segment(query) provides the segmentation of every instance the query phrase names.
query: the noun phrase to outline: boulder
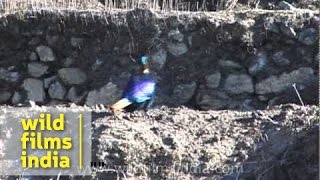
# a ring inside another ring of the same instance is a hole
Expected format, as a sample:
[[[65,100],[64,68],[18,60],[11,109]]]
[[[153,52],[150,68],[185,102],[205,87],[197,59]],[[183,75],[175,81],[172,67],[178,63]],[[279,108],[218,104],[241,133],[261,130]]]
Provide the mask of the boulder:
[[[57,60],[56,59],[52,50],[50,47],[42,45],[41,45],[37,47],[36,50],[37,53],[41,61],[45,62],[49,62]]]
[[[151,56],[152,65],[153,64],[155,64],[155,67],[158,69],[162,69],[162,68],[166,62],[167,58],[167,51],[161,48],[162,49],[160,49],[155,53]]]
[[[283,73],[282,75],[278,76],[272,76],[256,84],[255,88],[257,94],[280,93],[279,92],[283,91],[288,88],[292,88],[292,84],[296,83],[297,84],[308,84],[308,82],[312,81],[315,77],[313,69],[308,67],[302,67],[289,73]]]
[[[308,28],[303,30],[299,33],[298,38],[298,40],[302,43],[308,45],[313,45],[316,41],[317,43],[318,37],[319,39],[319,34],[318,34],[316,29],[314,28]]]
[[[13,72],[9,70],[3,69],[5,68],[0,68],[0,80],[4,80],[10,82],[16,82],[18,81],[20,76],[18,72]]]
[[[97,90],[90,91],[86,99],[86,104],[91,106],[94,105],[98,104],[102,104],[106,105],[109,104],[109,105],[113,103],[120,98],[120,92],[116,85],[111,82],[108,83],[108,84]]]
[[[282,51],[278,51],[276,52],[272,55],[272,59],[275,64],[279,66],[286,66],[290,64],[290,60],[285,56],[285,52],[281,50]]]
[[[177,29],[169,31],[168,36],[170,38],[173,40],[177,41],[178,42],[182,42],[184,38],[184,35],[180,32],[178,28]]]
[[[238,63],[234,61],[228,60],[220,60],[217,62],[219,63],[217,64],[223,68],[228,69],[242,69],[243,67]]]
[[[254,91],[253,84],[252,80],[250,76],[246,74],[230,74],[225,81],[224,89],[229,93],[232,94],[253,93]]]
[[[54,99],[63,100],[66,93],[66,90],[64,86],[58,81],[57,81],[53,83],[49,86],[48,93],[52,99]]]
[[[80,95],[79,96],[75,87],[71,87],[69,91],[68,90],[67,99],[74,103],[76,103],[76,104],[81,102],[85,96],[86,94],[87,93],[83,93]]]
[[[217,88],[219,86],[221,78],[221,74],[220,72],[216,72],[216,73],[211,74],[207,76],[206,77],[206,82],[208,87],[211,88]]]
[[[251,62],[248,70],[251,75],[255,75],[260,72],[264,70],[266,67],[268,61],[267,54],[265,51],[261,51],[257,53],[258,54],[254,56]]]
[[[44,102],[45,98],[45,94],[43,86],[43,82],[41,80],[32,78],[27,78],[29,79],[25,79],[22,86],[27,93],[27,98],[30,100],[37,102]]]
[[[65,58],[63,63],[64,67],[68,67],[72,65],[74,62],[74,58],[66,57],[68,58]]]
[[[83,40],[82,38],[72,37],[71,36],[70,42],[73,47],[78,47],[82,44]]]
[[[87,80],[87,76],[86,75],[81,69],[77,68],[63,68],[59,70],[58,73],[59,78],[66,84],[71,85],[75,85],[82,84]]]
[[[34,61],[38,60],[38,57],[36,53],[34,52],[33,52],[29,55],[29,59],[30,61]]]
[[[57,35],[52,35],[54,36],[48,35],[46,36],[46,40],[48,44],[48,45],[53,46],[58,45],[56,44],[60,41],[58,40],[61,40],[59,36]]]
[[[212,90],[209,91],[207,90],[203,91],[199,91],[196,96],[196,104],[203,110],[218,110],[225,109],[228,105],[230,101],[230,99],[226,93],[222,91],[216,90],[212,91]]]
[[[57,79],[57,77],[56,76],[52,76],[52,77],[45,78],[44,81],[44,88],[47,89],[48,89],[51,84],[52,83],[56,81]]]
[[[188,50],[187,46],[183,43],[171,43],[171,42],[167,44],[168,51],[173,55],[177,57],[178,56],[180,56],[188,52]]]
[[[22,98],[22,96],[20,92],[14,92],[13,96],[12,97],[12,101],[11,99],[12,104],[19,104],[21,102]]]
[[[28,66],[28,72],[31,76],[36,77],[40,77],[45,74],[46,74],[49,68],[49,66],[41,63],[33,62],[31,63],[29,63]]]
[[[6,91],[2,91],[1,93],[0,91],[0,103],[4,103],[8,101],[11,97],[12,94],[10,92]]]
[[[174,88],[172,97],[175,102],[179,104],[187,103],[192,97],[194,95],[196,88],[196,82],[192,82],[188,84],[180,84],[178,85]]]

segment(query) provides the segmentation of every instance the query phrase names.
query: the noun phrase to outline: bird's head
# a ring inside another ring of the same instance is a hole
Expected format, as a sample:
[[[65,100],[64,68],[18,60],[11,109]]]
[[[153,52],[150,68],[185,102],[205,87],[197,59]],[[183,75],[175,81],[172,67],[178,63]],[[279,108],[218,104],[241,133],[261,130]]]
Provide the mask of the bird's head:
[[[149,59],[149,57],[147,56],[143,56],[140,58],[140,62],[144,65],[146,65],[148,63]]]
[[[143,72],[144,74],[148,74],[150,72],[148,66],[149,57],[147,56],[142,56],[140,59],[140,61],[143,66]]]

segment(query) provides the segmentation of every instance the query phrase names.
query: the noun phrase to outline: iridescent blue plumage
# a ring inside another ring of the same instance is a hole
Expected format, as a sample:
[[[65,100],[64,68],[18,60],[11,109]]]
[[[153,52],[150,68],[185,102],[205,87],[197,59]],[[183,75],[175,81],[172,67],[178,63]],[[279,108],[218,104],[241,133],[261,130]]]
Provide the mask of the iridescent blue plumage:
[[[115,110],[125,109],[129,111],[135,110],[138,109],[145,109],[149,108],[152,104],[154,100],[156,88],[156,82],[154,78],[149,74],[148,63],[148,57],[146,56],[142,56],[140,60],[140,62],[143,66],[143,70],[141,74],[137,75],[133,75],[130,79],[126,87],[123,92],[122,97],[123,98],[114,104],[113,104],[111,108]]]
[[[126,98],[133,102],[140,103],[145,102],[143,101],[149,100],[151,99],[155,92],[155,87],[156,83],[153,78],[152,78],[148,75],[142,75],[138,76],[132,76],[129,82],[128,83],[126,88],[123,93],[123,98]]]
[[[140,75],[132,76],[125,89],[122,97],[128,99],[133,105],[137,109],[144,109],[149,108],[152,104],[154,99],[156,87],[156,83],[154,79],[148,74],[144,74]]]

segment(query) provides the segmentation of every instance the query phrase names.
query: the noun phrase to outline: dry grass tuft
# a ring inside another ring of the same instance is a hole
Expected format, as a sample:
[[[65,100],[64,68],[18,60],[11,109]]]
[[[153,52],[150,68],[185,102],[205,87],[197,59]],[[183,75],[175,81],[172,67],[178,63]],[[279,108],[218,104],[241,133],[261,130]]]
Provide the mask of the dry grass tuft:
[[[23,11],[32,10],[46,9],[55,10],[81,10],[79,11],[88,10],[92,10],[109,11],[118,9],[123,10],[129,10],[137,8],[142,8],[149,9],[153,11],[171,12],[172,11],[209,11],[214,9],[217,10],[232,10],[238,1],[239,0],[0,0],[0,14],[10,14]]]

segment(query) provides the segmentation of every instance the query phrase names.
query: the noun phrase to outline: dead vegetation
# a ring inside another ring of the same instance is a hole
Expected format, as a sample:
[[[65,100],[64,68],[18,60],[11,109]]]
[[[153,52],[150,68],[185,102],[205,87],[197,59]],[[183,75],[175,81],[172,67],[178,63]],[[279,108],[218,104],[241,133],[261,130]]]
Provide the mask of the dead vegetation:
[[[199,12],[227,10],[231,10],[235,7],[239,0],[196,0],[194,1],[190,0],[0,0],[0,14],[10,14],[22,11],[29,10],[46,9],[69,10],[100,10],[109,11],[117,9],[124,10],[131,10],[137,8],[143,8],[155,11],[167,12],[176,11]]]

